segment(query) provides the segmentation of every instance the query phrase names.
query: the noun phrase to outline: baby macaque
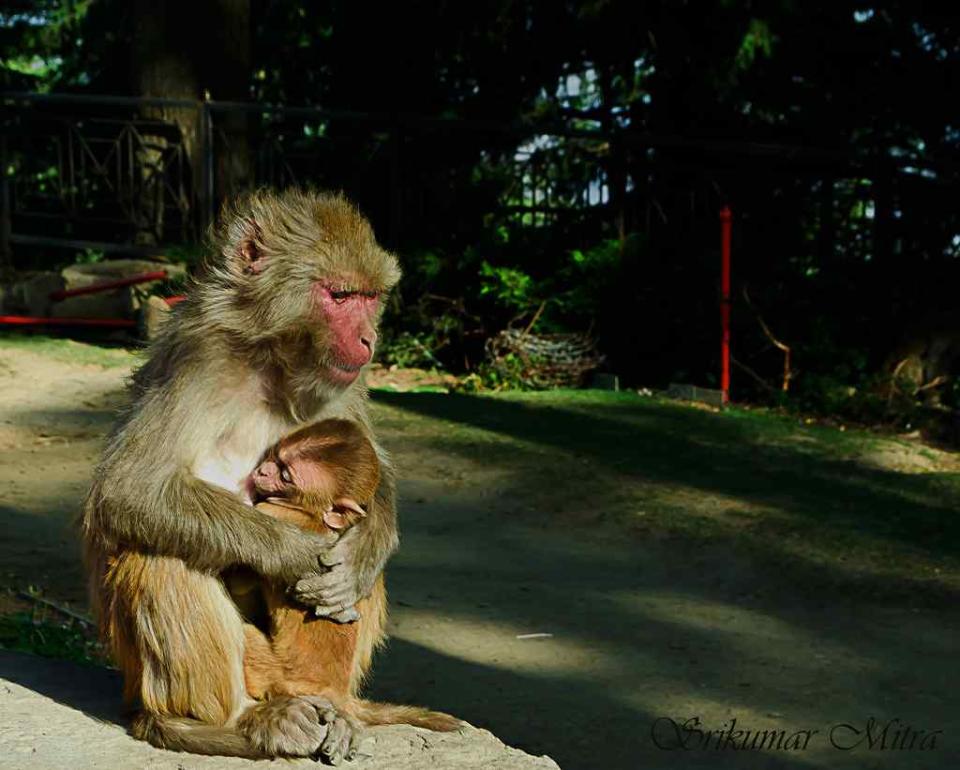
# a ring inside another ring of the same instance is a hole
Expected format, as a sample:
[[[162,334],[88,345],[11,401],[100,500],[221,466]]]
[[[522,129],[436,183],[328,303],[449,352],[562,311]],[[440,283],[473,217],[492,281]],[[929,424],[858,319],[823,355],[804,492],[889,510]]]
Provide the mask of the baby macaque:
[[[444,731],[457,729],[461,723],[454,717],[422,708],[370,702],[357,698],[357,691],[377,646],[383,643],[387,604],[383,577],[379,577],[370,596],[360,600],[356,607],[360,618],[351,624],[315,617],[310,610],[291,602],[283,588],[259,579],[229,579],[227,585],[242,609],[252,590],[262,591],[269,634],[249,623],[245,624],[244,672],[248,694],[257,699],[280,696],[312,695],[325,697],[346,715],[368,725],[404,723]],[[251,499],[261,512],[315,532],[346,531],[361,526],[380,481],[379,458],[360,425],[345,419],[328,419],[298,430],[275,445],[249,478]]]

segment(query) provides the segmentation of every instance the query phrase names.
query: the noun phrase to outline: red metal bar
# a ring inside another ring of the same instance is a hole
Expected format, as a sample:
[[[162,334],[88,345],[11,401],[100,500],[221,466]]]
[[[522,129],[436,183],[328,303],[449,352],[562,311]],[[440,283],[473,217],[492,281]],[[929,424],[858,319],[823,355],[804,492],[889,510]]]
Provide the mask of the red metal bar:
[[[730,266],[731,252],[731,231],[732,215],[729,206],[725,206],[720,210],[721,233],[721,322],[722,330],[721,353],[721,387],[723,403],[729,403],[730,379]]]
[[[136,321],[125,319],[102,318],[44,317],[39,317],[8,315],[2,315],[0,319],[0,325],[38,325],[61,326],[80,326],[122,328],[136,328]]]
[[[52,292],[49,296],[50,300],[57,301],[72,297],[92,294],[152,281],[162,280],[166,278],[168,273],[164,270],[160,270],[136,275],[111,281],[103,282],[80,288],[68,290],[59,290]]]

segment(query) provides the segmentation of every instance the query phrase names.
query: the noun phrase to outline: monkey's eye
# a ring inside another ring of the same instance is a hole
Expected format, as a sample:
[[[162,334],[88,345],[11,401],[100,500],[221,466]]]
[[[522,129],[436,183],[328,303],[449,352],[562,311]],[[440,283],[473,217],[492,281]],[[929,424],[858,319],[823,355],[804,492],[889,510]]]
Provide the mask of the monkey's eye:
[[[380,297],[380,292],[374,290],[374,291],[363,292],[363,297],[370,299],[376,299]]]
[[[283,482],[288,483],[293,483],[291,474],[289,469],[287,466],[283,466],[280,471],[280,477]]]
[[[357,296],[360,292],[353,288],[345,288],[341,289],[330,289],[329,292],[331,299],[337,304],[342,304],[349,299]]]

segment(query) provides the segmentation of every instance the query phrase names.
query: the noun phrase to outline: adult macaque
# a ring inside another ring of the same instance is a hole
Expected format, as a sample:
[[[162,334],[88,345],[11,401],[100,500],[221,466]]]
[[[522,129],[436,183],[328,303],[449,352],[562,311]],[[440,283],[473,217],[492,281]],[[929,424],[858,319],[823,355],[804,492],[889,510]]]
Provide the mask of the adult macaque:
[[[245,627],[247,641],[244,666],[248,694],[256,698],[318,694],[328,699],[340,713],[366,724],[410,724],[436,730],[455,730],[461,722],[448,715],[417,707],[372,702],[358,698],[358,689],[368,669],[375,648],[383,642],[387,605],[382,574],[369,596],[358,601],[359,622],[344,625],[313,617],[311,611],[290,603],[282,587],[263,581],[230,585],[232,593],[263,592],[268,625],[268,636],[249,623]],[[366,513],[373,500],[379,481],[379,459],[361,427],[347,420],[329,419],[304,428],[278,442],[251,476],[252,497],[258,509],[274,517],[320,533],[366,526]]]
[[[166,322],[132,384],[133,402],[110,439],[84,507],[81,524],[101,630],[124,675],[126,698],[140,705],[131,732],[157,746],[201,753],[259,757],[320,755],[335,763],[348,751],[351,739],[348,721],[321,697],[285,696],[255,704],[244,692],[244,625],[219,576],[225,569],[244,565],[279,585],[289,586],[293,599],[326,617],[354,618],[354,605],[370,592],[397,542],[393,476],[387,457],[379,450],[381,481],[363,524],[343,534],[310,532],[262,513],[245,501],[244,481],[270,446],[303,424],[332,416],[353,420],[372,438],[359,371],[372,358],[384,296],[401,275],[396,258],[378,245],[368,222],[343,197],[294,190],[283,193],[253,192],[224,213],[208,267]]]

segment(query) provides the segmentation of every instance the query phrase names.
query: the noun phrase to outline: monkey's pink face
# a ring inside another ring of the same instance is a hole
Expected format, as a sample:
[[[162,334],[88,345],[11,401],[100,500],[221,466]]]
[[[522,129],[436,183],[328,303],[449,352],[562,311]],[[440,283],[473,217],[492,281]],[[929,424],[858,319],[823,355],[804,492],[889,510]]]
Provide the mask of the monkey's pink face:
[[[315,493],[320,493],[331,490],[334,485],[334,480],[325,470],[321,463],[305,461],[293,456],[288,462],[283,462],[280,458],[263,460],[250,476],[252,491],[251,498],[255,501],[273,498],[286,498],[298,489]]]
[[[330,334],[330,356],[321,376],[332,384],[346,387],[356,380],[362,367],[372,359],[377,338],[377,324],[380,299],[380,293],[375,291],[362,291],[357,289],[322,283],[317,283],[314,288],[315,308]]]

